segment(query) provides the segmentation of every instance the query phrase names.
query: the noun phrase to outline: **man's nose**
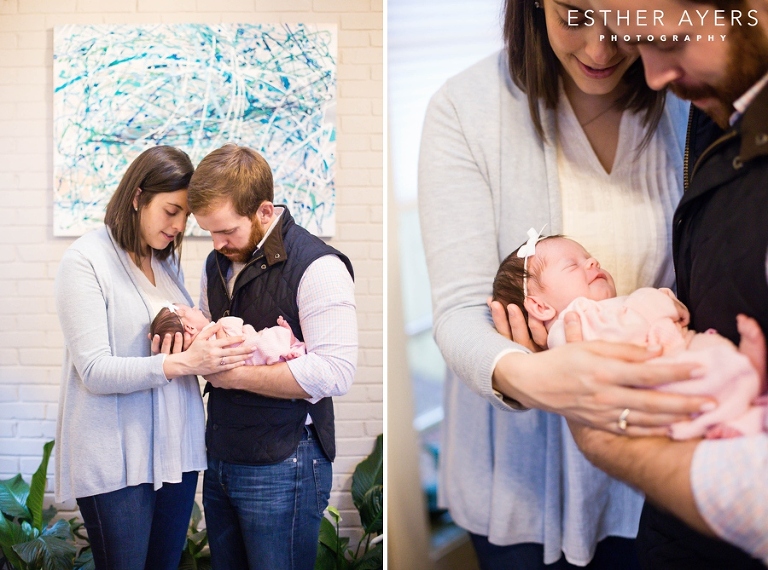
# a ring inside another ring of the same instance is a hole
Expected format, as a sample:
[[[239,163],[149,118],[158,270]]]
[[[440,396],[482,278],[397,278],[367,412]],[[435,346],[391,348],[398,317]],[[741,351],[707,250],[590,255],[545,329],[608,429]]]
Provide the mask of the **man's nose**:
[[[658,91],[664,88],[671,83],[679,79],[684,75],[682,69],[673,61],[671,57],[651,47],[641,45],[637,47],[642,57],[645,73],[646,81],[650,88]]]

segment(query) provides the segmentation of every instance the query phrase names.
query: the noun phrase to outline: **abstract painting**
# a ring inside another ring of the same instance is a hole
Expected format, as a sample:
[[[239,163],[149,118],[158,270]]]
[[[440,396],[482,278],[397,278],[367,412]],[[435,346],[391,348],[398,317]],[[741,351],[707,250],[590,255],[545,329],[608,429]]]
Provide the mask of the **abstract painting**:
[[[318,236],[332,236],[335,229],[335,140],[337,31],[335,25],[299,24],[160,24],[156,25],[70,25],[54,28],[54,113],[53,146],[54,236],[76,236],[102,224],[106,205],[129,164],[145,149],[157,145],[173,145],[187,152],[195,165],[208,153],[230,142],[256,149],[273,168],[276,204],[287,204],[298,223]],[[187,233],[203,235],[191,218]]]

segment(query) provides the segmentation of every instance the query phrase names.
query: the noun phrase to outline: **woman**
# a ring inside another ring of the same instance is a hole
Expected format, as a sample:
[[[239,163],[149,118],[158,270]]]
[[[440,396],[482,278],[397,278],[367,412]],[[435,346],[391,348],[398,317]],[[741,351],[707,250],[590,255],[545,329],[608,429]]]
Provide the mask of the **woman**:
[[[620,295],[642,286],[672,286],[669,221],[680,196],[687,106],[647,88],[638,56],[613,43],[601,20],[587,27],[583,11],[592,8],[588,0],[506,0],[504,30],[506,49],[449,80],[431,100],[424,126],[419,175],[420,219],[433,296],[435,338],[448,364],[439,497],[458,524],[469,531],[483,568],[568,568],[571,564],[596,568],[630,568],[642,498],[591,466],[576,449],[563,418],[551,412],[603,429],[635,435],[664,434],[666,424],[683,419],[705,404],[705,400],[636,390],[628,386],[651,385],[687,378],[689,368],[641,365],[652,354],[629,345],[575,344],[537,353],[519,313],[511,315],[516,344],[495,331],[485,303],[500,261],[524,242],[527,229],[547,225],[547,234],[563,233],[580,242],[614,272]]]
[[[175,569],[179,562],[194,499],[199,470],[206,469],[203,408],[197,376],[241,366],[248,349],[223,349],[234,340],[211,338],[219,327],[213,327],[200,334],[188,351],[181,352],[181,338],[170,351],[171,337],[165,339],[162,354],[151,354],[148,333],[151,317],[168,301],[192,304],[177,261],[187,217],[187,186],[194,169],[188,156],[177,148],[162,146],[146,150],[129,166],[107,207],[104,226],[77,239],[62,257],[55,283],[56,304],[66,347],[59,404],[56,455],[56,501],[76,498],[89,536],[97,569]],[[155,338],[153,346],[158,351],[161,339]]]

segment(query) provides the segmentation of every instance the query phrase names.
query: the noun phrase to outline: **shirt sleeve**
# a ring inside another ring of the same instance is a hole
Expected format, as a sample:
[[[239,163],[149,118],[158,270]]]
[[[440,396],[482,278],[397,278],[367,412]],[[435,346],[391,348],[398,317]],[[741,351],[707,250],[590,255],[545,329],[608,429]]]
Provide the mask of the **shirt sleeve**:
[[[486,300],[492,294],[492,284],[500,262],[498,247],[498,232],[493,194],[481,149],[473,147],[462,126],[467,117],[460,117],[448,86],[444,86],[433,98],[429,104],[422,134],[418,178],[419,217],[431,288],[433,307],[433,328],[435,340],[449,367],[475,392],[503,411],[521,408],[508,405],[513,401],[501,399],[492,387],[492,373],[501,356],[510,351],[528,352],[525,348],[505,338],[495,330]]]
[[[717,440],[704,440],[696,447],[691,468],[691,483],[695,500],[700,514],[719,537],[741,548],[768,565],[768,507],[765,502],[768,495],[768,434],[763,433],[755,436]]]
[[[299,284],[297,295],[300,322],[307,354],[288,361],[287,364],[297,382],[312,397],[307,400],[314,403],[325,397],[344,395],[350,389],[356,370],[358,346],[357,321],[353,281],[343,262],[335,255],[328,255],[315,260],[306,270]]]
[[[60,262],[55,283],[55,295],[56,307],[65,343],[67,354],[87,390],[93,394],[126,394],[167,385],[168,381],[162,369],[165,354],[150,355],[150,343],[144,334],[117,345],[112,331],[121,316],[130,313],[131,309],[127,308],[132,302],[124,286],[119,283],[107,285],[101,281],[92,261],[79,252],[68,249]],[[124,296],[122,310],[118,304],[113,304],[111,314],[107,307],[108,301]]]

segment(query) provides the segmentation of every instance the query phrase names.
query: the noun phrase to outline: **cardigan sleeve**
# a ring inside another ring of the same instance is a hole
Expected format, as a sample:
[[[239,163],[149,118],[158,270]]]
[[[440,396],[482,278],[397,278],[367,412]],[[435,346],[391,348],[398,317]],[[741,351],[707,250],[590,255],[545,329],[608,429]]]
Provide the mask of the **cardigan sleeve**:
[[[55,301],[68,355],[81,380],[88,391],[95,394],[122,394],[164,386],[168,381],[163,372],[164,354],[149,356],[149,341],[145,338],[134,338],[124,346],[111,346],[120,326],[126,326],[125,322],[111,322],[123,317],[131,319],[130,299],[118,292],[111,299],[91,261],[81,252],[71,248],[65,252],[60,263],[55,284]],[[113,304],[112,310],[108,311],[108,302]],[[137,356],[126,356],[130,352]]]
[[[484,166],[481,150],[470,144],[447,84],[434,96],[429,105],[422,135],[419,163],[418,195],[420,223],[432,293],[434,337],[449,367],[474,391],[501,409],[512,410],[491,387],[493,369],[500,355],[511,350],[527,352],[523,347],[508,340],[496,332],[486,302],[492,291],[492,283],[499,265],[498,241],[491,184]]]

